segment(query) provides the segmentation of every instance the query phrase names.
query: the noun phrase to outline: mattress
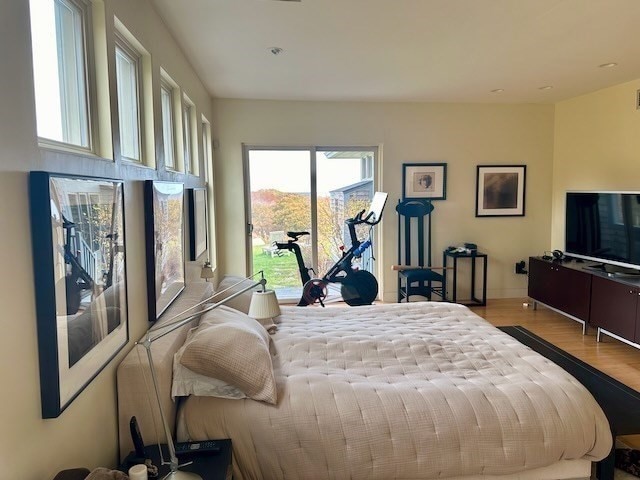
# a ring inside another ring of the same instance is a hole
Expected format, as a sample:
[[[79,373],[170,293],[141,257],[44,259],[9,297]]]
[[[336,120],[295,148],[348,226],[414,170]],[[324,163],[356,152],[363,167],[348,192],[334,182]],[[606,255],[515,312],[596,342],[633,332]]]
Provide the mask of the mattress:
[[[612,439],[606,417],[588,391],[567,372],[489,324],[464,306],[446,303],[424,302],[378,306],[315,308],[283,307],[277,333],[272,336],[273,360],[278,390],[277,406],[248,399],[238,400],[191,396],[183,403],[179,423],[180,440],[227,438],[233,439],[234,478],[259,479],[310,478],[350,478],[359,479],[418,478],[426,479],[514,474],[573,460],[601,460],[611,451]]]

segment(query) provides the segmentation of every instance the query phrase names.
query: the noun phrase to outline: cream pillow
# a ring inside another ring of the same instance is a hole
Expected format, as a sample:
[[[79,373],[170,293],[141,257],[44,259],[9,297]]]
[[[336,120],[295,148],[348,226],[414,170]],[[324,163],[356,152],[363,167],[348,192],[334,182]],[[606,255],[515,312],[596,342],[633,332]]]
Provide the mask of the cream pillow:
[[[224,307],[219,307],[204,315],[199,326],[182,349],[180,363],[193,372],[224,382],[237,388],[250,398],[273,404],[277,402],[277,392],[271,357],[269,351],[269,336],[266,330],[256,321],[243,314]]]
[[[250,281],[246,281],[232,288],[229,288],[244,279],[244,277],[232,276],[225,276],[216,288],[216,293],[229,289],[223,293],[215,295],[213,299],[215,302],[219,302],[250,285]],[[252,297],[253,291],[261,291],[262,287],[258,286],[245,292],[224,304],[246,314],[248,313]]]
[[[256,325],[262,325],[259,321],[250,317],[245,313],[225,304],[207,312],[202,315],[199,324],[200,326],[207,325],[212,325],[229,322],[233,323],[234,322],[242,323],[252,328],[256,328]],[[267,334],[265,337],[268,343],[269,337]],[[204,307],[206,310],[207,306]]]
[[[248,322],[253,325],[256,321],[271,335],[277,331],[277,326],[274,322],[274,319],[259,320],[251,318],[243,312],[240,311],[225,304],[210,311],[203,314],[199,324],[202,325],[206,323],[211,324],[219,323],[228,320]],[[203,307],[206,309],[210,304]]]

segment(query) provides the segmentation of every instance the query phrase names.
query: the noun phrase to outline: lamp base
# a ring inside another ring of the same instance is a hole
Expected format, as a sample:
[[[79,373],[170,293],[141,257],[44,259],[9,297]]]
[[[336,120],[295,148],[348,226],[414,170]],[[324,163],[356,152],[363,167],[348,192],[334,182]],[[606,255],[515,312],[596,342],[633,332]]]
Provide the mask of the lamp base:
[[[177,470],[178,471],[168,473],[162,480],[202,480],[202,477],[199,475],[194,473]]]

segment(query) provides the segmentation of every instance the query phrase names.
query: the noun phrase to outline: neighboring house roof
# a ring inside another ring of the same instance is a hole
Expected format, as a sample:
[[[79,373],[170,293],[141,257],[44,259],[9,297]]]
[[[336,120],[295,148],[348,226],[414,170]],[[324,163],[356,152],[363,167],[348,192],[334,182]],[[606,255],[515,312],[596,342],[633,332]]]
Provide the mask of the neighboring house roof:
[[[339,193],[348,193],[354,190],[359,189],[364,186],[372,185],[373,183],[372,179],[367,179],[336,189],[329,191],[330,194]]]

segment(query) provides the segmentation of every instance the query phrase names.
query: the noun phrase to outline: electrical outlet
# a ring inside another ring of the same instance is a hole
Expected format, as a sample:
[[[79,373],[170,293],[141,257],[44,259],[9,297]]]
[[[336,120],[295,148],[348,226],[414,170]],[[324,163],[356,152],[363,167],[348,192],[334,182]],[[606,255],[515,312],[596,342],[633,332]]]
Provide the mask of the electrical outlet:
[[[523,260],[519,262],[516,262],[515,267],[515,273],[518,274],[526,274],[528,273],[526,269],[525,271],[526,264],[524,260]]]

